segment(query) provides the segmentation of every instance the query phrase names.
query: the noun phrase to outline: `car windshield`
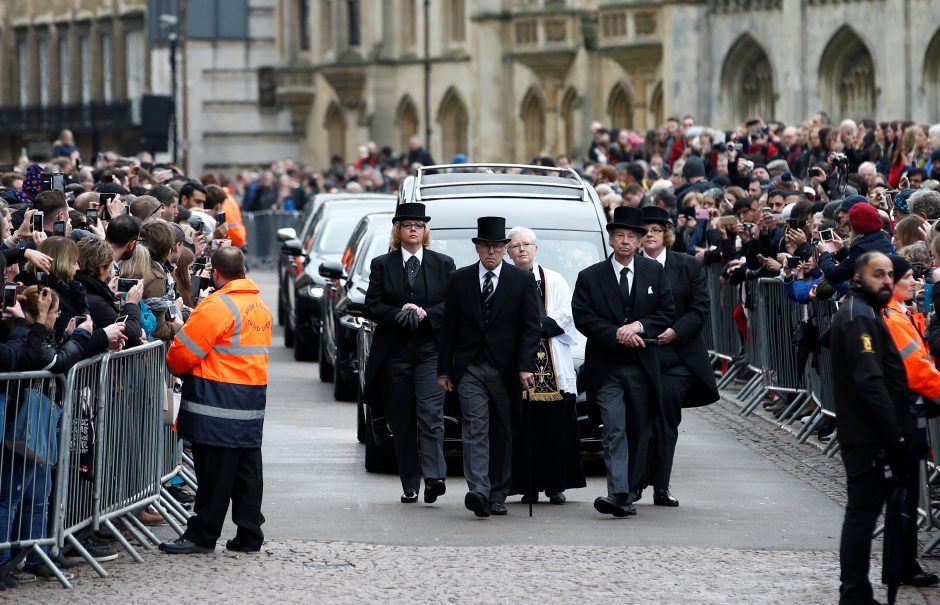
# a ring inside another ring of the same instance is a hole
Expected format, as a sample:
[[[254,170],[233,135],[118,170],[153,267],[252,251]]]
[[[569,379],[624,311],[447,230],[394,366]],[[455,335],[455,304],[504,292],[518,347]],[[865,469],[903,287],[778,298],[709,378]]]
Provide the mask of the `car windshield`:
[[[319,232],[314,239],[314,251],[319,254],[341,254],[361,216],[357,215],[333,215],[322,220]]]
[[[573,289],[579,272],[590,265],[597,262],[606,255],[604,241],[598,233],[590,232],[555,230],[536,230],[539,246],[535,260],[542,266],[559,272]],[[465,266],[479,260],[474,245],[470,239],[476,235],[475,230],[455,230],[448,229],[432,231],[431,249],[451,256],[458,267]],[[507,254],[504,258],[507,262],[512,263]]]

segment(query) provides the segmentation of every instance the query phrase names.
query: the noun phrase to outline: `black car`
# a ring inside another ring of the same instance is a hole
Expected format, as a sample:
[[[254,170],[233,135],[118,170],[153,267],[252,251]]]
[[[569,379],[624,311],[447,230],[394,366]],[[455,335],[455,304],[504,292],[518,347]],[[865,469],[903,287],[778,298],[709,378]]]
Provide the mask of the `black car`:
[[[319,265],[327,261],[339,261],[351,234],[356,225],[363,216],[373,212],[394,210],[395,198],[390,195],[374,195],[367,198],[352,196],[324,201],[314,212],[307,245],[296,239],[282,243],[282,251],[286,256],[302,258],[296,271],[288,271],[282,288],[284,292],[285,346],[294,348],[294,358],[299,361],[319,359],[319,344],[321,300],[326,286],[326,279],[319,274]]]
[[[525,226],[535,231],[539,242],[538,263],[562,274],[573,289],[579,271],[606,257],[608,253],[605,215],[594,189],[570,169],[551,169],[534,166],[497,165],[455,165],[419,168],[418,175],[403,180],[399,193],[399,202],[423,201],[431,218],[431,249],[451,256],[459,269],[478,260],[471,238],[476,235],[476,219],[481,216],[504,216],[508,227]],[[391,436],[380,402],[362,401],[360,418],[366,423],[359,432],[365,431],[366,470],[385,470],[394,464]],[[579,381],[578,414],[583,452],[601,451],[599,410],[589,405]],[[461,449],[460,405],[455,393],[450,392],[445,401],[445,452],[456,453]],[[372,327],[369,321],[363,320],[359,335],[359,363],[361,368],[367,359]],[[575,367],[579,374],[583,364],[585,340],[582,335],[573,352]],[[474,172],[450,172],[466,169]]]
[[[371,263],[374,258],[388,251],[393,213],[373,213],[362,218],[353,232],[340,262],[326,262],[321,264],[319,272],[327,281],[328,286],[322,299],[319,365],[321,377],[328,381],[332,378],[334,385],[334,398],[339,401],[355,400],[357,396],[357,375],[359,370],[357,352],[357,335],[362,323],[360,313],[369,283]]]
[[[277,238],[282,244],[295,239],[299,241],[302,250],[309,249],[315,223],[313,219],[317,211],[324,202],[334,200],[388,199],[388,195],[381,194],[327,193],[321,193],[316,195],[306,204],[297,221],[296,226],[279,229],[276,234]],[[277,310],[278,325],[284,325],[286,321],[286,310],[288,303],[288,285],[290,278],[290,274],[294,274],[294,278],[299,277],[303,270],[303,257],[299,255],[289,255],[282,249],[279,255],[277,268],[279,288]],[[291,334],[290,341],[285,343],[287,347],[293,347],[293,334]]]

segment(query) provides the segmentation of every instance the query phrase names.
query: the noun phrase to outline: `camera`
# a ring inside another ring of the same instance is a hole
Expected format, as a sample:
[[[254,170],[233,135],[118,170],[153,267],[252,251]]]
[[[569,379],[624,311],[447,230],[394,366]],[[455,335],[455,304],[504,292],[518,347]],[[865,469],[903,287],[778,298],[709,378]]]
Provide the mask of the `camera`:
[[[749,173],[753,171],[755,165],[753,161],[750,160],[746,160],[745,163],[746,172]]]
[[[915,280],[923,279],[926,274],[928,270],[928,267],[922,263],[912,263],[913,276]]]
[[[744,221],[743,226],[746,230],[751,230],[756,225],[753,223],[749,222],[745,222]]]
[[[847,167],[848,163],[848,157],[843,153],[833,153],[830,158],[830,162],[834,167],[838,167],[842,168]]]

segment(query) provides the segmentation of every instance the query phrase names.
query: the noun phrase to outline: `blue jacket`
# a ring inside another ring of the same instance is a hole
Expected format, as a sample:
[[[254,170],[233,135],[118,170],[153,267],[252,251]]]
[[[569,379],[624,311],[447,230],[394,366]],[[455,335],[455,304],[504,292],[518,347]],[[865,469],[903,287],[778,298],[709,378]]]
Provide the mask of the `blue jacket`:
[[[809,296],[811,289],[821,281],[822,274],[818,269],[813,271],[812,275],[812,279],[808,281],[792,279],[784,282],[785,293],[788,298],[792,301],[799,304],[806,304],[810,302]]]

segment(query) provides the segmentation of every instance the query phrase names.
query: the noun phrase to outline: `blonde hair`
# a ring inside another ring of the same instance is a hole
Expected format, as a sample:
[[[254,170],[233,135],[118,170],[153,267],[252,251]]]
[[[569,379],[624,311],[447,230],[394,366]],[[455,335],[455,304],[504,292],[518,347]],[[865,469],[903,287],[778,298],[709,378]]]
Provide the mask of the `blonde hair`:
[[[401,247],[400,222],[394,222],[391,231],[390,240],[389,242],[390,248],[397,250]],[[427,249],[430,245],[432,240],[430,227],[425,222],[425,227],[422,242],[422,246]]]
[[[63,281],[69,281],[69,276],[72,270],[73,265],[78,262],[80,255],[79,249],[76,243],[69,239],[59,236],[52,236],[44,240],[38,247],[38,251],[49,256],[53,259],[49,273],[54,277]]]
[[[148,249],[144,246],[138,244],[134,248],[131,257],[121,262],[119,276],[127,278],[138,279],[144,279],[148,277],[151,265],[151,257]]]

